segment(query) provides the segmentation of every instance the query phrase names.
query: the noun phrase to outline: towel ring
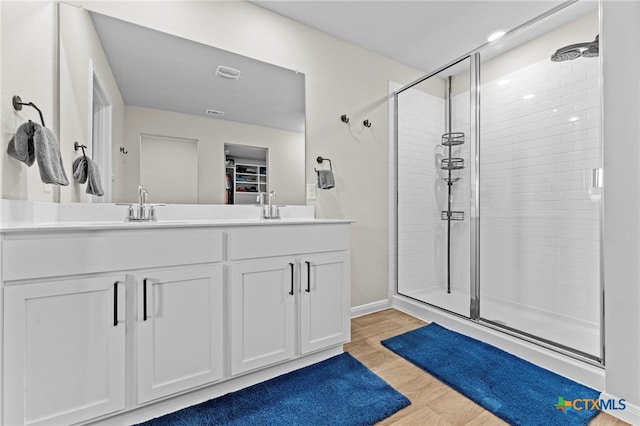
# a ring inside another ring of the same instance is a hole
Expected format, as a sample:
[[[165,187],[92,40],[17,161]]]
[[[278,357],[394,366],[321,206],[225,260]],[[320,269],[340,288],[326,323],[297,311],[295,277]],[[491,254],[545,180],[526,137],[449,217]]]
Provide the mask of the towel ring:
[[[40,109],[32,102],[25,103],[23,102],[22,101],[21,97],[17,95],[14,95],[12,99],[12,103],[15,110],[18,111],[22,110],[22,106],[30,106],[37,110],[39,114],[41,122],[43,127],[46,127],[44,122],[43,115]]]
[[[85,158],[86,158],[85,150],[86,146],[84,145],[79,144],[76,140],[74,143],[74,151],[78,152],[77,151],[78,149],[82,149],[82,153]]]
[[[322,156],[318,156],[316,159],[316,160],[318,164],[322,164],[324,160],[325,161],[328,161],[329,163],[330,170],[332,170],[332,164],[330,159],[321,157]]]

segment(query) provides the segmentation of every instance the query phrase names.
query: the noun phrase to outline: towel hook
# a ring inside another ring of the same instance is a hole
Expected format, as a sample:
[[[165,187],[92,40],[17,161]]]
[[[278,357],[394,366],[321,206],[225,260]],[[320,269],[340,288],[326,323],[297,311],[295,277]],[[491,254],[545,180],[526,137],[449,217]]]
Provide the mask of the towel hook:
[[[349,123],[349,117],[345,114],[343,114],[340,118],[342,122],[346,124],[347,123]]]
[[[325,160],[329,162],[329,165],[331,171],[332,169],[332,164],[330,159],[321,157],[322,156],[318,156],[316,159],[316,160],[318,164],[322,164]]]
[[[84,145],[79,144],[76,140],[74,143],[74,151],[76,151],[81,148],[83,156],[86,158],[85,150],[86,146]]]
[[[366,118],[363,122],[363,125],[368,128],[370,128],[372,125],[372,123],[367,119]]]
[[[46,127],[44,122],[43,115],[40,109],[32,102],[25,103],[23,102],[22,101],[21,97],[17,95],[14,95],[12,99],[12,103],[15,110],[18,111],[22,110],[22,106],[24,105],[26,106],[30,106],[34,108],[38,111],[43,128],[44,127]]]
[[[128,151],[124,148],[126,147],[120,147],[120,152],[126,155],[127,153],[128,155]]]

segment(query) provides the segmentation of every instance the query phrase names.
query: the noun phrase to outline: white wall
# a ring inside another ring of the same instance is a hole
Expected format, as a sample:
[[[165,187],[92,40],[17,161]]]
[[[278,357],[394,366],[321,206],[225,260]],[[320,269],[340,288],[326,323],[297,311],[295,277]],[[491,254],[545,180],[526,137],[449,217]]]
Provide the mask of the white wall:
[[[282,204],[304,204],[305,197],[304,192],[305,166],[298,160],[304,157],[304,134],[300,133],[211,118],[127,105],[125,109],[125,133],[123,144],[128,152],[126,155],[119,154],[123,162],[121,170],[125,184],[121,201],[133,202],[137,200],[137,190],[140,174],[140,135],[145,134],[165,137],[190,139],[198,141],[198,203],[224,204],[225,194],[225,183],[224,144],[246,145],[269,149],[269,183],[272,189],[277,191],[277,203]]]
[[[86,8],[291,69],[303,71],[306,81],[306,157],[303,187],[305,183],[315,183],[316,156],[331,158],[336,179],[336,188],[326,191],[318,191],[318,199],[314,203],[317,216],[323,218],[347,218],[355,220],[352,231],[352,302],[354,306],[387,299],[387,239],[388,113],[387,108],[388,80],[408,82],[420,76],[420,72],[245,2],[158,2],[153,4],[153,13],[149,13],[150,2],[83,2]],[[3,52],[2,98],[4,103],[10,102],[10,94],[6,94],[5,71],[14,79],[26,98],[37,93],[46,110],[56,111],[54,96],[56,86],[53,33],[54,9],[52,2],[43,3],[49,21],[43,24],[37,20],[44,13],[42,4],[21,9],[26,2],[3,5]],[[24,173],[2,154],[2,175],[10,179],[9,185],[3,182],[3,198],[11,198],[55,200],[36,188],[39,181],[34,169]],[[22,68],[7,68],[5,58],[14,61],[15,52],[28,51],[44,63],[36,71],[30,67],[30,60],[25,54],[20,57]],[[19,118],[8,122],[6,114],[2,119],[5,140],[15,129]],[[5,54],[6,34],[20,44],[12,47],[14,55]],[[10,30],[16,26],[29,36],[14,37]],[[14,17],[4,13],[4,9],[20,9],[20,16]],[[352,122],[347,126],[340,121],[340,115],[347,113]],[[361,124],[364,119],[369,119],[373,125],[367,129]],[[36,183],[28,185],[23,181],[28,178]],[[271,182],[274,190],[278,191],[277,182]]]
[[[92,130],[91,126],[93,111],[93,74],[100,81],[112,105],[112,156],[113,160],[112,172],[100,169],[101,180],[105,188],[114,175],[113,190],[117,193],[123,182],[119,177],[118,149],[123,136],[124,106],[122,97],[90,17],[86,10],[65,4],[60,4],[60,61],[60,103],[65,107],[60,109],[60,123],[59,136],[63,161],[68,171],[70,186],[61,189],[61,202],[87,202],[91,196],[86,193],[86,185],[77,183],[71,175],[73,160],[83,153],[73,150],[75,140],[86,147],[86,155],[95,157],[92,151]]]
[[[605,308],[606,368],[606,392],[636,404],[636,416],[627,420],[634,424],[640,423],[640,338],[640,144],[640,64],[640,2],[604,1],[602,8],[601,35],[601,51],[603,58],[603,123],[605,186],[604,207],[604,245],[605,261],[604,268],[606,293]]]
[[[34,2],[2,2],[0,21],[1,44],[0,99],[2,106],[0,120],[0,132],[3,143],[0,152],[0,166],[2,178],[0,191],[2,198],[35,200],[40,201],[57,201],[59,197],[58,188],[51,185],[43,185],[36,164],[30,167],[6,154],[6,146],[20,125],[29,120],[40,122],[38,112],[33,108],[24,106],[21,111],[15,111],[11,105],[13,95],[21,96],[23,102],[32,102],[40,108],[46,125],[56,133],[58,123],[56,89],[57,84],[56,51],[54,40],[57,36],[56,17],[56,4],[50,1]],[[71,179],[69,168],[67,166],[67,177]]]

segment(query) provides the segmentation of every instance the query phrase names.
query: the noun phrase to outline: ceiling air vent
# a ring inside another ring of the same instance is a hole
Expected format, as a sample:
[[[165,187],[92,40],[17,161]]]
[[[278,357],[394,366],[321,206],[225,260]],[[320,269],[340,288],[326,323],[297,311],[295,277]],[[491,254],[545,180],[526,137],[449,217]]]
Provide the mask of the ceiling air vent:
[[[206,114],[214,116],[220,117],[224,116],[224,112],[222,111],[215,110],[211,109],[206,109]]]
[[[241,72],[242,71],[227,66],[221,65],[219,65],[216,70],[216,76],[221,77],[227,79],[238,80],[240,76]]]

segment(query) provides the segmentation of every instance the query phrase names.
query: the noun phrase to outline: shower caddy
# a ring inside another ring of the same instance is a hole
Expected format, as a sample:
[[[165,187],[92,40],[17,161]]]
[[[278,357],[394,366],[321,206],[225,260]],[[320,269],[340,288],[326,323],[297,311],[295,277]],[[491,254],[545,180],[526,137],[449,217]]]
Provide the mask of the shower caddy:
[[[441,212],[441,219],[447,221],[447,293],[451,293],[451,221],[464,220],[464,212],[452,210],[453,195],[452,192],[454,183],[458,181],[461,177],[454,177],[452,173],[455,170],[460,170],[464,168],[464,159],[459,157],[453,157],[452,154],[453,147],[464,143],[464,133],[458,132],[451,132],[442,134],[441,145],[447,148],[448,156],[441,160],[441,169],[448,171],[447,176],[442,178],[447,184],[448,188],[447,197],[447,210]]]
[[[452,125],[451,90],[451,76],[448,76],[448,132],[441,135],[441,145],[446,148],[449,155],[441,160],[441,169],[447,171],[447,176],[443,178],[448,187],[447,196],[447,211],[441,211],[441,219],[447,221],[447,293],[451,293],[451,221],[459,221],[464,220],[464,211],[452,211],[453,193],[453,184],[458,181],[461,177],[454,177],[452,173],[455,170],[460,170],[464,168],[464,159],[459,157],[453,157],[453,147],[464,144],[465,138],[464,132],[451,132]]]

